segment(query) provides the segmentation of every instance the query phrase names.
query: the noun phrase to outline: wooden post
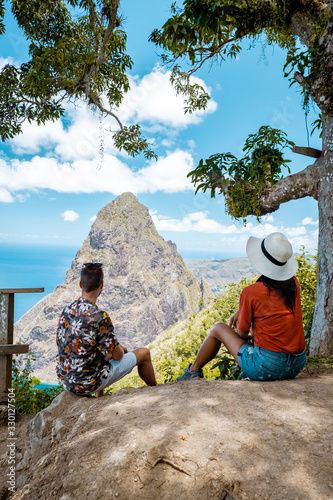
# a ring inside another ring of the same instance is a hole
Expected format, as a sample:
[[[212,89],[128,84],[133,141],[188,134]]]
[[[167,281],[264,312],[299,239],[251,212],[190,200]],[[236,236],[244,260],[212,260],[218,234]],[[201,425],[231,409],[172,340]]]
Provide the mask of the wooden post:
[[[12,354],[28,353],[29,345],[13,344],[14,328],[14,293],[37,293],[44,292],[44,288],[36,288],[24,289],[19,289],[0,289],[0,403],[5,403],[7,400],[7,393],[12,384]]]

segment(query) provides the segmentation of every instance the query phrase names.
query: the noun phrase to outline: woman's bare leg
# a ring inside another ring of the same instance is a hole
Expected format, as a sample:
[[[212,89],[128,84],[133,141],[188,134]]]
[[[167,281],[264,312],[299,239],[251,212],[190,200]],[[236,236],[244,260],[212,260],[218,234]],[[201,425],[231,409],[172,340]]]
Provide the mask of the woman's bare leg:
[[[141,379],[148,385],[153,386],[158,385],[155,376],[154,369],[152,363],[149,349],[145,348],[139,348],[134,350],[133,351],[137,360],[138,372]]]
[[[201,368],[216,356],[222,344],[222,342],[237,362],[237,354],[241,346],[248,341],[242,338],[229,326],[223,323],[219,322],[213,328],[205,340],[200,349],[194,362],[190,367],[190,371],[193,372]]]

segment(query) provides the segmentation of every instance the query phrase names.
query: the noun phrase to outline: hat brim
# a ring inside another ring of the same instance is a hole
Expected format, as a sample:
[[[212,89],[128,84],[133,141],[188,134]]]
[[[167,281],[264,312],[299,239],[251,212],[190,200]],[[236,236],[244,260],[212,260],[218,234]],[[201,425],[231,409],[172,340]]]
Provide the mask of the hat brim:
[[[247,255],[253,267],[263,275],[275,280],[280,281],[284,281],[290,279],[296,272],[298,268],[298,264],[296,260],[293,256],[282,266],[276,265],[269,261],[263,253],[261,248],[261,244],[264,238],[250,237],[247,243],[246,249]]]

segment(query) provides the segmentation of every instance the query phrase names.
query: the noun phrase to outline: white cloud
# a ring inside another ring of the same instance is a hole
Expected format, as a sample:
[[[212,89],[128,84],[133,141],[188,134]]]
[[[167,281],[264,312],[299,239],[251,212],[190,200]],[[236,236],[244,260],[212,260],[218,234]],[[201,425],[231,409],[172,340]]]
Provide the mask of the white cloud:
[[[30,199],[30,194],[28,193],[24,193],[26,194],[18,194],[15,196],[15,200],[21,203],[22,203],[26,202],[29,197]]]
[[[0,187],[0,202],[7,203],[11,203],[15,200],[14,199],[10,192],[6,189],[2,187]]]
[[[89,219],[89,220],[91,223],[95,222],[95,221],[97,217],[95,214],[94,216]]]
[[[194,140],[188,140],[187,145],[188,143],[188,147],[192,150],[196,149],[196,144]]]
[[[37,239],[41,236],[34,234],[27,234],[26,233],[25,238],[30,239]]]
[[[151,212],[152,217],[158,231],[172,231],[179,232],[196,231],[204,233],[210,233],[229,234],[237,231],[235,223],[229,226],[225,226],[214,220],[207,217],[209,211],[190,213],[181,220],[169,218],[165,216],[159,215],[158,215],[156,211]]]
[[[290,123],[294,121],[296,117],[295,108],[295,104],[291,105],[289,96],[286,96],[285,100],[282,100],[271,108],[272,113],[272,117],[270,121],[270,125],[274,127],[283,128],[287,127]]]
[[[315,221],[310,217],[305,217],[301,222],[301,224],[306,225],[313,225],[318,226],[319,223],[318,219],[317,221]]]
[[[130,78],[131,91],[125,95],[124,99],[119,109],[119,113],[120,119],[127,123],[130,122],[139,122],[158,123],[177,128],[182,128],[192,124],[196,124],[200,122],[205,114],[215,112],[217,108],[217,103],[211,99],[208,103],[207,110],[199,110],[191,114],[184,114],[184,100],[182,96],[177,95],[169,80],[171,73],[156,66],[151,73],[144,76],[143,78],[135,77]],[[209,91],[203,80],[193,76],[192,82],[199,84]]]
[[[10,141],[13,150],[16,155],[35,154],[45,150],[46,154],[67,161],[74,161],[80,159],[92,159],[98,155],[100,144],[100,140],[99,119],[98,114],[93,112],[88,106],[83,104],[68,109],[65,116],[70,124],[65,127],[62,121],[48,122],[43,125],[38,125],[35,122],[31,123],[25,122],[22,127],[22,134],[15,137]],[[106,140],[106,152],[115,152],[112,142]]]
[[[274,225],[269,222],[264,221],[260,224],[256,224],[249,222],[245,227],[237,224],[224,225],[213,219],[209,218],[209,212],[205,211],[189,213],[181,219],[173,219],[169,217],[161,215],[155,210],[151,210],[150,213],[158,231],[170,231],[186,233],[190,231],[194,231],[205,234],[223,234],[223,239],[219,242],[225,247],[231,247],[236,246],[239,251],[245,251],[246,242],[251,235],[261,239],[274,232],[282,232],[287,236],[293,247],[295,252],[298,252],[303,244],[310,252],[314,252],[317,247],[318,237],[318,230],[314,231],[307,231],[305,227],[287,227],[280,225]],[[274,217],[266,217],[266,219],[272,220]]]
[[[156,67],[152,72],[141,78],[131,77],[132,87],[118,113],[124,122],[139,122],[144,130],[148,130],[150,134],[159,134],[156,141],[165,148],[169,148],[165,155],[161,154],[158,161],[145,162],[145,166],[131,169],[126,165],[127,154],[115,150],[109,128],[118,129],[111,117],[103,118],[100,124],[100,115],[81,102],[77,107],[69,103],[65,105],[66,113],[65,119],[39,126],[35,123],[23,123],[23,133],[12,139],[10,143],[16,158],[6,161],[0,158],[0,202],[14,202],[14,193],[23,201],[28,192],[47,189],[63,192],[83,193],[108,192],[117,195],[129,190],[136,194],[162,191],[171,193],[194,189],[186,174],[195,167],[191,152],[177,149],[178,129],[201,122],[205,114],[214,112],[218,106],[213,100],[209,101],[208,109],[185,115],[183,108],[183,97],[177,96],[169,81],[170,73]],[[99,153],[102,141],[104,158],[100,169],[96,169],[101,163]],[[206,87],[202,80],[195,78],[192,80]],[[190,149],[194,147],[193,141],[188,141]],[[25,155],[25,159],[19,160],[19,155]]]
[[[64,221],[67,221],[72,222],[78,219],[79,218],[79,214],[72,210],[66,210],[65,212],[60,215],[63,217]]]
[[[13,58],[11,57],[4,58],[0,56],[0,70],[2,70],[4,66],[9,65],[15,65],[15,62]]]
[[[274,218],[271,214],[267,214],[263,216],[262,219],[263,221],[268,222],[274,222]]]
[[[164,139],[161,141],[161,145],[165,147],[170,149],[174,144],[174,141],[168,138],[169,139]]]
[[[42,189],[51,189],[59,192],[78,193],[109,192],[118,195],[126,191],[130,191],[136,194],[142,193],[162,191],[169,193],[193,190],[193,186],[187,177],[187,173],[193,169],[194,161],[190,153],[180,150],[176,150],[163,157],[159,157],[158,161],[152,160],[147,166],[137,170],[132,170],[124,163],[114,156],[106,155],[101,169],[97,170],[98,160],[91,160],[75,161],[71,163],[67,162],[63,163],[54,158],[35,156],[30,161],[20,161],[16,159],[7,162],[0,158],[0,200],[8,202],[12,201],[13,193],[21,191],[34,191]]]

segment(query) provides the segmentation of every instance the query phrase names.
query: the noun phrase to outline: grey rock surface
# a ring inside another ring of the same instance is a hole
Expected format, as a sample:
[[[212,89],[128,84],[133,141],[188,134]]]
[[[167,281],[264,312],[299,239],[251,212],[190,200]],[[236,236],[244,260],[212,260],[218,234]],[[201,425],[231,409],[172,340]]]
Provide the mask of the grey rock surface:
[[[124,193],[106,206],[99,212],[88,236],[77,253],[66,275],[65,282],[57,286],[54,292],[43,298],[15,324],[15,339],[29,344],[36,358],[35,375],[44,382],[56,382],[55,369],[56,350],[55,335],[58,319],[65,305],[80,296],[79,277],[83,262],[102,262],[104,271],[104,289],[98,301],[98,305],[110,314],[115,327],[115,334],[122,344],[131,349],[147,344],[168,327],[196,312],[212,293],[207,284],[199,282],[187,268],[174,243],[164,240],[158,233],[146,207],[139,203],[133,193]]]

